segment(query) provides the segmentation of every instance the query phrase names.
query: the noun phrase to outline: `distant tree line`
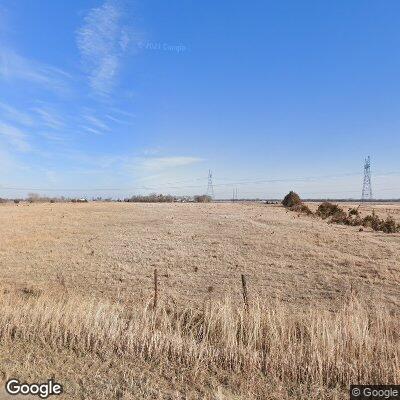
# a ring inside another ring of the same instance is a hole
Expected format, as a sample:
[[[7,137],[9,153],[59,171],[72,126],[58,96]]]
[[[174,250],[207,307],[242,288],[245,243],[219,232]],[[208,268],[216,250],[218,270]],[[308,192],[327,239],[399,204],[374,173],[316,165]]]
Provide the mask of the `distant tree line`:
[[[134,195],[128,198],[123,199],[104,198],[99,196],[91,199],[91,201],[104,202],[129,202],[152,203],[193,202],[204,203],[208,203],[212,201],[211,197],[207,195],[183,196],[176,196],[153,193],[148,195]],[[0,198],[0,203],[4,203],[13,202],[17,204],[21,202],[36,203],[51,203],[66,202],[79,203],[88,202],[87,198],[71,198],[62,196],[60,197],[52,197],[46,196],[36,193],[29,193],[26,198],[20,198],[10,199]]]
[[[153,194],[145,195],[135,195],[129,198],[124,199],[125,202],[133,202],[158,203],[169,203],[177,201],[177,198],[171,195],[167,195],[152,193]]]
[[[162,203],[183,202],[200,202],[204,203],[212,201],[211,197],[206,195],[197,195],[193,197],[187,196],[176,196],[153,193],[148,195],[135,195],[129,198],[124,199],[125,202],[134,202],[157,203]]]

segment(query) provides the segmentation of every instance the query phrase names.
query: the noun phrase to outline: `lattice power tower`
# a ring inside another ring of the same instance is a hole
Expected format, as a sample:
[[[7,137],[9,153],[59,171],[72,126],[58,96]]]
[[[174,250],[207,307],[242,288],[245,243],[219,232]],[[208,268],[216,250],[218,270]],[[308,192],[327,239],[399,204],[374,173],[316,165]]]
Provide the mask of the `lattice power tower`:
[[[208,177],[208,181],[207,192],[206,194],[212,198],[213,200],[214,198],[214,189],[212,179],[212,172],[213,171],[209,170]]]
[[[373,196],[372,194],[371,175],[371,165],[370,156],[369,156],[365,159],[364,168],[364,176],[362,194],[362,201],[368,201],[372,200]]]

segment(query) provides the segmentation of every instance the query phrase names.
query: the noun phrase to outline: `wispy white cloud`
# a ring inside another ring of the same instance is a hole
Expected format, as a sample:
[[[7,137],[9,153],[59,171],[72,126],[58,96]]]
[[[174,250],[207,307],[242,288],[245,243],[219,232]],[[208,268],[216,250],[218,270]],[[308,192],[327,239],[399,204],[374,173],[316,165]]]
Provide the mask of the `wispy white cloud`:
[[[134,167],[141,170],[148,171],[159,171],[167,169],[179,167],[186,166],[203,161],[201,158],[184,156],[175,156],[171,157],[153,157],[137,158],[134,162]]]
[[[86,126],[82,126],[82,130],[83,129],[88,132],[98,135],[103,135],[103,132],[99,130],[92,127]]]
[[[11,125],[4,123],[0,121],[0,137],[5,138],[7,142],[13,146],[17,151],[26,152],[30,151],[31,147],[27,140],[27,135],[19,129]]]
[[[38,135],[50,141],[55,142],[64,142],[68,139],[64,136],[57,135],[51,132],[38,132]]]
[[[77,44],[81,54],[83,63],[88,72],[89,84],[95,92],[102,94],[109,94],[114,86],[121,62],[121,57],[126,50],[130,42],[130,38],[125,28],[122,24],[123,13],[116,3],[109,1],[99,7],[91,9],[84,19],[84,23],[77,33]]]
[[[118,109],[119,108],[109,108],[109,113],[104,116],[108,119],[108,120],[119,124],[123,124],[128,125],[132,123],[132,119],[136,117],[136,115],[130,112]]]
[[[25,126],[32,126],[34,122],[32,117],[26,113],[22,112],[15,108],[7,104],[3,103],[0,102],[0,114],[6,119],[11,120]]]
[[[144,176],[149,177],[149,173],[155,173],[157,174],[168,170],[171,171],[175,168],[187,166],[197,163],[202,162],[202,158],[186,156],[158,157],[133,157],[127,154],[103,155],[92,155],[78,151],[72,151],[67,153],[62,154],[73,160],[76,165],[84,165],[92,167],[96,167],[97,171],[107,169],[112,170],[114,174],[122,174],[132,176],[132,172],[137,173],[136,179],[137,178],[143,179]]]
[[[85,120],[87,121],[96,128],[102,130],[109,131],[110,129],[108,126],[108,125],[98,118],[91,115],[84,115]]]
[[[52,110],[50,110],[47,108],[40,107],[36,107],[32,109],[40,116],[41,121],[44,125],[53,129],[59,129],[63,127],[64,123],[61,117],[56,113]]]
[[[37,84],[57,92],[65,92],[67,89],[66,78],[70,78],[70,75],[60,69],[30,60],[19,55],[13,51],[0,46],[0,78],[7,81],[22,80]]]
[[[135,118],[136,116],[137,115],[133,113],[128,111],[122,110],[118,108],[111,108],[112,111],[117,114],[130,118]]]
[[[104,116],[106,117],[106,118],[113,122],[120,124],[124,124],[128,123],[128,122],[122,119],[114,117],[114,116],[108,114]]]

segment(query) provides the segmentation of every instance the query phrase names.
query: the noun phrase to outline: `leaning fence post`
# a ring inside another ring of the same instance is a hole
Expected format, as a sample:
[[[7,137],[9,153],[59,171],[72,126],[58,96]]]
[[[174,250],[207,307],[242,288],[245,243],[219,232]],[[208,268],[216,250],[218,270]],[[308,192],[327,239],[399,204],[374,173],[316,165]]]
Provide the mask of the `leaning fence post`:
[[[157,308],[158,296],[158,276],[157,269],[155,269],[154,272],[154,297],[153,308],[155,309]]]
[[[246,311],[249,311],[248,295],[247,291],[247,287],[246,278],[244,274],[241,275],[242,287],[243,299]]]

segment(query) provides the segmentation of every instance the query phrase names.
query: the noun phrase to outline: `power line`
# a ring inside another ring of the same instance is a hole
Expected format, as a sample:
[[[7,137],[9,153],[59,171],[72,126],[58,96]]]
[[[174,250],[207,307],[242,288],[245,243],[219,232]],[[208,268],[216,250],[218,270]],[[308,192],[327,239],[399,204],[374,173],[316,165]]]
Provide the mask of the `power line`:
[[[144,190],[156,190],[161,188],[168,189],[200,188],[204,185],[193,185],[171,186],[159,185],[155,186],[147,186],[147,185],[132,187],[112,187],[90,188],[66,188],[22,187],[17,187],[1,186],[0,184],[0,189],[11,190],[53,191],[121,191]],[[304,182],[323,179],[334,178],[345,176],[361,175],[358,173],[356,174],[349,174],[330,176],[322,176],[299,178],[266,179],[259,179],[255,180],[245,179],[234,182],[212,184],[213,187],[218,186],[231,186],[232,184],[239,185],[260,184],[269,183],[292,182]],[[167,185],[170,184],[179,183],[183,181],[178,181],[174,182],[167,182]],[[196,178],[193,180],[199,180],[205,178]]]
[[[187,189],[204,188],[204,185],[187,185],[173,186],[174,182],[170,182],[166,184],[171,186],[162,185],[153,186],[151,185],[145,185],[133,187],[109,187],[87,188],[57,188],[51,187],[47,188],[43,187],[28,187],[0,186],[0,190],[41,191],[46,191],[85,192],[108,191],[122,191],[149,190],[172,189]],[[353,173],[349,174],[342,174],[334,175],[316,176],[297,178],[265,179],[259,179],[255,180],[245,179],[232,182],[227,182],[213,183],[212,176],[211,177],[212,188],[214,192],[214,187],[222,187],[236,185],[236,186],[247,185],[253,185],[269,183],[281,183],[323,181],[327,179],[337,179],[343,177],[360,176],[360,173]],[[381,173],[380,176],[389,176],[399,173],[397,172],[392,172],[388,173]],[[200,178],[196,178],[192,181],[202,179]],[[384,189],[388,191],[392,189]]]

